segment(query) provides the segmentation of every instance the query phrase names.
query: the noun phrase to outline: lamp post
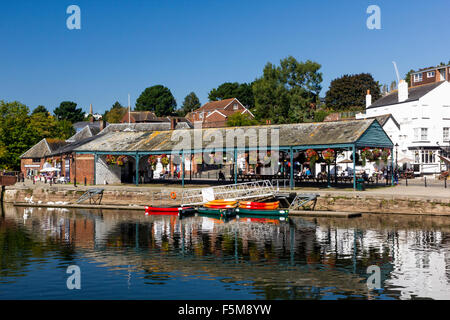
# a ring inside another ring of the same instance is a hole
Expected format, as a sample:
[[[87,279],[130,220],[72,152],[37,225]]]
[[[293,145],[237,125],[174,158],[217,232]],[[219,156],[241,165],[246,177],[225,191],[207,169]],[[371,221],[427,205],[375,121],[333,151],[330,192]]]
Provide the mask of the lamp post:
[[[395,169],[398,170],[398,147],[399,147],[398,143],[395,144],[395,148],[396,156],[395,154],[396,164]]]

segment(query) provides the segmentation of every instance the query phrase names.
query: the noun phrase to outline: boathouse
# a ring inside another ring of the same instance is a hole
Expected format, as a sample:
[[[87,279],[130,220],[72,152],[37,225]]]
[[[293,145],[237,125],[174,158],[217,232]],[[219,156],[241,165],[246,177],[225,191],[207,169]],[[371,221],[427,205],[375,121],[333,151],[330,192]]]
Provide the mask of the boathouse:
[[[389,162],[389,166],[393,168],[393,143],[376,119],[367,119],[331,122],[289,124],[243,127],[211,128],[196,129],[160,130],[156,128],[148,128],[148,124],[110,125],[91,141],[77,147],[72,151],[77,155],[94,155],[94,184],[123,182],[125,175],[128,180],[138,184],[142,181],[141,174],[146,172],[151,161],[154,157],[163,155],[170,158],[171,163],[178,155],[182,167],[180,179],[184,186],[186,163],[190,164],[188,170],[194,170],[195,154],[214,154],[220,152],[227,155],[223,158],[228,162],[233,161],[233,181],[238,182],[238,154],[246,154],[248,160],[248,153],[252,151],[264,152],[277,151],[281,154],[282,161],[292,164],[286,167],[282,174],[288,176],[290,187],[293,188],[295,183],[294,168],[294,159],[303,156],[308,152],[308,161],[312,163],[311,158],[323,159],[331,152],[335,154],[333,160],[335,165],[338,152],[350,151],[354,169],[357,163],[359,154],[373,148],[378,152],[387,154],[384,162]],[[356,170],[353,170],[353,187],[356,188]],[[273,175],[281,172],[272,172]]]

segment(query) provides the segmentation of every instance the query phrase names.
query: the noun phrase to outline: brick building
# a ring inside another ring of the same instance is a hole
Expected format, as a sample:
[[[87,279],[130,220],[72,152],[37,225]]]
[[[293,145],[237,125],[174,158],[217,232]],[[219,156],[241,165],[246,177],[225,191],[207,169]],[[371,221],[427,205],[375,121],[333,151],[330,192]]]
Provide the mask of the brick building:
[[[212,101],[207,103],[201,107],[189,113],[186,118],[193,123],[201,123],[204,128],[226,127],[228,118],[232,115],[238,112],[242,114],[247,114],[249,117],[254,118],[254,116],[249,109],[246,108],[237,98],[232,98],[216,101]]]
[[[427,84],[439,82],[444,81],[450,81],[450,65],[445,66],[441,66],[429,68],[422,69],[416,72],[412,73],[410,77],[410,81],[411,87]]]
[[[185,123],[190,125],[190,121],[184,117],[169,116],[157,117],[155,113],[150,111],[132,111],[124,114],[123,119],[122,117],[121,123],[172,123],[175,128],[177,123]]]
[[[34,175],[38,175],[39,171],[42,170],[47,157],[53,152],[62,147],[68,144],[65,140],[52,139],[44,138],[26,152],[20,156],[21,162],[21,171],[25,177]]]
[[[66,140],[44,139],[39,142],[21,156],[21,171],[26,177],[39,175],[46,161],[53,167],[60,169],[57,175],[62,176],[73,182],[77,174],[77,182],[84,182],[85,177],[87,183],[92,184],[94,173],[93,165],[94,161],[94,156],[89,155],[77,156],[73,153],[73,149],[94,139],[104,127],[105,123],[101,121],[93,125],[89,122],[84,122],[85,126],[81,129],[78,129],[75,135]]]

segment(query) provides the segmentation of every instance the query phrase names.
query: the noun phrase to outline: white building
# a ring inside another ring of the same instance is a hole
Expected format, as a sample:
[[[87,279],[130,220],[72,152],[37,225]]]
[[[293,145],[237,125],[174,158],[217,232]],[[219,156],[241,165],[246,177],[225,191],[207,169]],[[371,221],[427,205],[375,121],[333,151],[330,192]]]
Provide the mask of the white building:
[[[437,155],[448,156],[450,149],[450,82],[444,81],[408,88],[407,83],[402,80],[399,85],[399,89],[379,99],[372,104],[369,91],[366,97],[366,113],[356,115],[356,119],[367,118],[390,114],[400,127],[398,134],[392,124],[382,126],[394,144],[398,144],[397,150],[398,154],[397,162],[399,166],[405,163],[410,163],[416,174],[429,174],[438,173],[446,168]]]

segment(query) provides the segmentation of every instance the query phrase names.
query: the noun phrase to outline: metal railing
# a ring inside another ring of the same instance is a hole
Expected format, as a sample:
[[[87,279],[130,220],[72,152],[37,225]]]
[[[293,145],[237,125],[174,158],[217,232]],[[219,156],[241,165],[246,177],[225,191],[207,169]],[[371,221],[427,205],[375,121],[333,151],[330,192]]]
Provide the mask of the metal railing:
[[[187,189],[182,192],[182,206],[193,205],[200,205],[212,200],[221,199],[233,199],[238,200],[272,196],[275,194],[275,190],[270,180],[264,180],[262,181],[258,181],[243,183],[197,189]]]

